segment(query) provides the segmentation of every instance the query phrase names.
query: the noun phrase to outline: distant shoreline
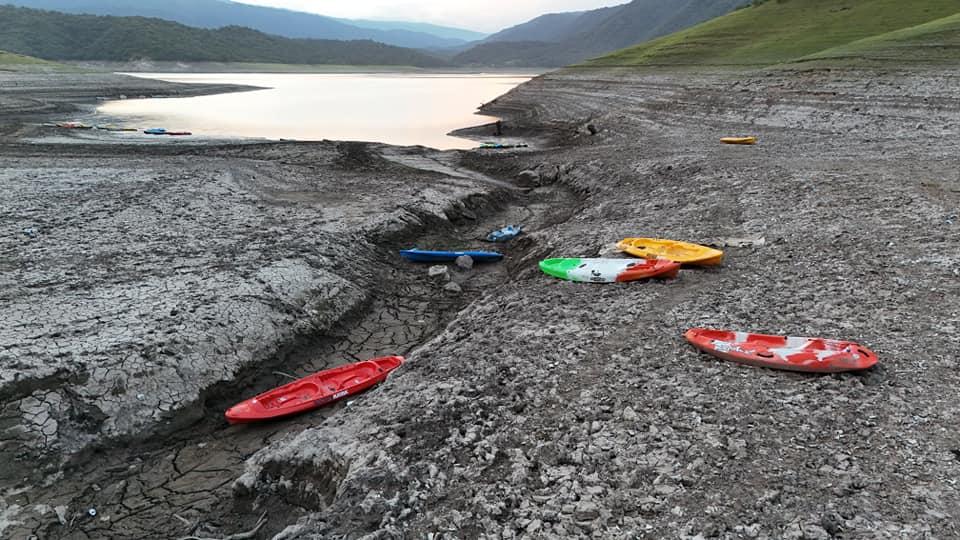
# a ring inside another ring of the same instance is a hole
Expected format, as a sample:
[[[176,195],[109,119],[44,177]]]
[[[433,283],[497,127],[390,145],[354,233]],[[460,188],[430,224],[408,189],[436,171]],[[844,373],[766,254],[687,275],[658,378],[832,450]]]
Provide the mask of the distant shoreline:
[[[492,74],[500,75],[511,74],[537,76],[554,70],[556,68],[489,68],[471,67],[449,68],[421,68],[410,66],[323,65],[270,64],[266,63],[166,62],[69,62],[65,65],[92,71],[129,74],[144,73],[248,73],[305,74],[316,73],[320,74],[339,73],[367,74],[386,73],[419,74]]]

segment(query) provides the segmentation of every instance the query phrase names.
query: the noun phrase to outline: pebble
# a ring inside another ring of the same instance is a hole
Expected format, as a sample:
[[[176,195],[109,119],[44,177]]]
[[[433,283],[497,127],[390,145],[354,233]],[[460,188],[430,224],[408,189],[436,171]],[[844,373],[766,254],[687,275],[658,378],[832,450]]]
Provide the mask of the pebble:
[[[455,282],[451,281],[444,286],[444,290],[452,294],[460,294],[462,291],[462,287]]]
[[[600,514],[598,505],[595,503],[586,501],[582,501],[577,504],[573,514],[576,521],[581,522],[587,522],[595,520],[599,518]]]
[[[432,266],[428,269],[428,273],[429,277],[434,278],[440,277],[446,280],[450,280],[449,270],[446,266],[436,265],[437,266]]]

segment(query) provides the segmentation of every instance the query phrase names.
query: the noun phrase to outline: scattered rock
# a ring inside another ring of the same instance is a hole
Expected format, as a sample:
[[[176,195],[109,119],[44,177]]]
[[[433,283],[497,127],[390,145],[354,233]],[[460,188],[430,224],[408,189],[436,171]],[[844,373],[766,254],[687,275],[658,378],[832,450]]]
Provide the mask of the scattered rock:
[[[447,266],[437,265],[435,266],[431,266],[428,270],[428,274],[430,278],[440,278],[448,281],[450,278],[449,270]]]
[[[444,290],[449,293],[454,294],[458,294],[462,293],[462,287],[455,282],[451,281],[444,286]]]
[[[474,262],[473,258],[468,255],[464,255],[456,258],[456,266],[464,270],[469,270],[473,268]]]
[[[517,177],[518,185],[522,187],[535,187],[540,185],[540,176],[538,172],[534,170],[523,170]]]
[[[600,513],[598,505],[595,503],[587,501],[582,501],[577,504],[573,513],[575,521],[580,522],[590,522],[600,518]]]

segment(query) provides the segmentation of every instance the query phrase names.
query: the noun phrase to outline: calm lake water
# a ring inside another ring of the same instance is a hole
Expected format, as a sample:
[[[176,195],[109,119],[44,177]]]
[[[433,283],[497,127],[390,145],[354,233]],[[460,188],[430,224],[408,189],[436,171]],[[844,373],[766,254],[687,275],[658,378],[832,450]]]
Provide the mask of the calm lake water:
[[[266,90],[187,98],[141,99],[107,102],[98,109],[100,113],[118,117],[129,125],[142,128],[151,127],[190,131],[197,135],[252,137],[274,139],[379,141],[399,145],[422,145],[442,149],[476,147],[476,142],[445,135],[452,130],[495,121],[490,117],[475,114],[478,107],[530,79],[533,75],[446,74],[132,74],[136,76],[176,82],[196,83],[239,84],[271,88]]]

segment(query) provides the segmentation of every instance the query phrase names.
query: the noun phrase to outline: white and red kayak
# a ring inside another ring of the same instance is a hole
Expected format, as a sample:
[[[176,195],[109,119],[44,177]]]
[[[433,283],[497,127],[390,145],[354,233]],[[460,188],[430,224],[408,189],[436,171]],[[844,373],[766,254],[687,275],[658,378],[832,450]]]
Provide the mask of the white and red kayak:
[[[807,372],[830,373],[863,370],[873,366],[879,361],[875,353],[857,343],[819,338],[793,337],[745,333],[732,331],[697,328],[688,331],[685,336],[690,343],[702,351],[725,360],[756,366],[783,370]]]
[[[387,375],[404,363],[404,357],[392,356],[346,365],[323,371],[266,392],[230,408],[224,415],[230,424],[250,423],[275,419],[300,414],[326,405],[366,390],[386,380]]]

